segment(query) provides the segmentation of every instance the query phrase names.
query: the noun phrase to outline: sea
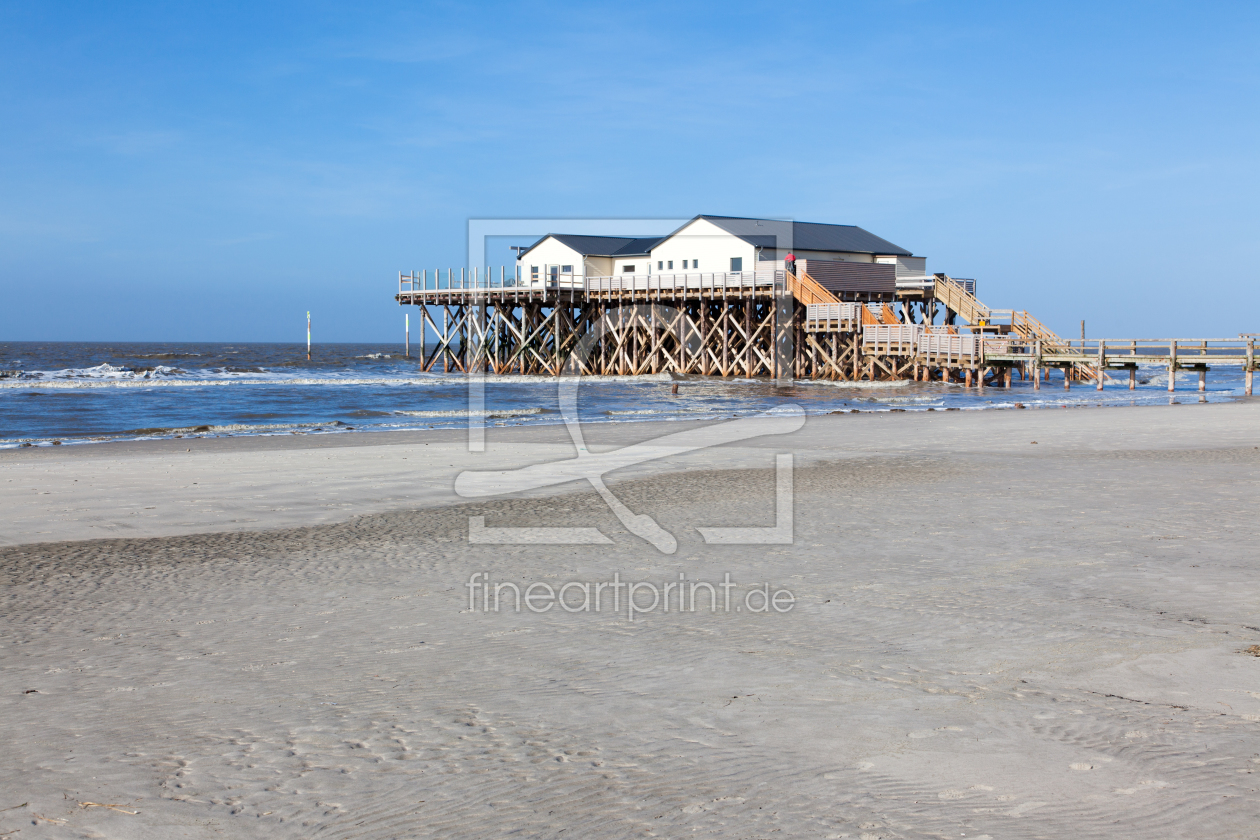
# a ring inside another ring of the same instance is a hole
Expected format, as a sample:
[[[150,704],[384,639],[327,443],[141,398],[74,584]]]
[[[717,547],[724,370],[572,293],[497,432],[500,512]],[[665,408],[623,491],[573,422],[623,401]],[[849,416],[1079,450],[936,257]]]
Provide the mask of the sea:
[[[265,435],[333,435],[356,431],[419,431],[465,427],[470,415],[467,377],[459,373],[421,372],[418,346],[408,358],[397,344],[316,344],[308,360],[305,345],[272,343],[0,342],[0,448],[160,439]],[[1197,392],[1197,373],[1179,373],[1176,393],[1168,393],[1166,368],[1140,369],[1137,390],[1128,390],[1125,374],[1100,392],[1090,383],[1076,383],[1066,392],[1058,373],[1038,391],[1016,378],[1012,388],[968,388],[953,384],[904,382],[849,383],[801,380],[781,388],[773,380],[660,375],[583,377],[578,388],[579,415],[583,423],[622,423],[667,420],[713,420],[752,415],[797,404],[807,413],[1035,409],[1087,406],[1119,406],[1232,401],[1243,396],[1243,375],[1238,368],[1217,368],[1208,374],[1206,393]],[[558,379],[549,377],[486,376],[483,408],[476,416],[488,426],[561,424]]]

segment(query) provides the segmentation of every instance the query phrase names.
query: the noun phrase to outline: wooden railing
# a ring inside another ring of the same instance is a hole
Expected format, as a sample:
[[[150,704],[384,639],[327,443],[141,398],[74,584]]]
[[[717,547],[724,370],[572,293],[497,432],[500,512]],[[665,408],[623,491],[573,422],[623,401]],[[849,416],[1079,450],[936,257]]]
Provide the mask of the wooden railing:
[[[990,347],[986,339],[983,357],[986,361],[1027,364],[1036,369],[1048,367],[1062,367],[1082,372],[1082,379],[1094,379],[1098,389],[1102,389],[1108,370],[1129,370],[1129,388],[1135,388],[1135,373],[1138,365],[1157,365],[1168,369],[1168,391],[1174,390],[1176,370],[1199,371],[1199,389],[1204,391],[1206,372],[1213,366],[1240,366],[1245,374],[1244,394],[1252,396],[1254,372],[1257,366],[1254,336],[1245,335],[1235,339],[1111,339],[1061,340],[1051,346],[1040,340],[1011,340],[1004,348]]]
[[[796,300],[806,305],[836,303],[840,301],[835,295],[825,288],[806,272],[802,270],[796,275],[789,271],[785,272],[787,281],[787,287]]]
[[[862,330],[862,349],[864,353],[900,356],[916,355],[919,341],[922,336],[922,325],[899,325],[873,324],[864,326]]]
[[[948,367],[973,367],[979,364],[985,350],[991,347],[1004,349],[1009,343],[1009,339],[993,339],[977,334],[963,335],[941,331],[940,327],[930,327],[920,324],[868,324],[862,328],[862,349],[864,353],[917,357],[930,364],[938,364]]]
[[[1017,360],[1037,358],[1042,361],[1061,364],[1069,361],[1104,367],[1124,367],[1135,364],[1176,364],[1178,368],[1195,368],[1206,365],[1234,365],[1253,366],[1255,361],[1255,337],[1242,337],[1235,339],[1110,339],[1062,340],[1050,346],[1043,341],[1021,339],[1007,341],[1008,347],[1001,355]],[[995,351],[985,355],[994,356],[1000,355]]]
[[[855,330],[860,321],[861,316],[859,310],[864,308],[861,304],[849,302],[838,302],[836,303],[812,303],[806,305],[805,330],[812,332],[847,332]]]
[[[968,335],[934,332],[924,332],[917,341],[916,355],[922,357],[926,362],[947,367],[969,367],[977,364],[982,346],[982,337],[974,334]]]
[[[783,281],[784,272],[772,270],[759,270],[750,272],[688,273],[637,275],[626,274],[605,276],[589,276],[584,278],[583,288],[589,293],[598,295],[619,292],[653,292],[662,291],[713,290],[773,288],[778,283]]]
[[[629,274],[606,276],[588,276],[562,273],[526,278],[510,277],[502,267],[497,274],[490,269],[455,269],[399,273],[399,295],[435,295],[440,296],[505,291],[509,294],[544,293],[550,290],[574,290],[595,293],[706,290],[749,289],[770,290],[785,283],[785,272],[773,270],[711,273]]]
[[[521,288],[526,283],[515,276],[515,271],[510,276],[502,265],[496,275],[492,267],[488,266],[484,268],[476,267],[469,269],[446,269],[444,277],[441,269],[417,271],[406,273],[399,272],[399,294],[409,294],[431,292],[451,293]],[[570,279],[573,275],[561,275]]]

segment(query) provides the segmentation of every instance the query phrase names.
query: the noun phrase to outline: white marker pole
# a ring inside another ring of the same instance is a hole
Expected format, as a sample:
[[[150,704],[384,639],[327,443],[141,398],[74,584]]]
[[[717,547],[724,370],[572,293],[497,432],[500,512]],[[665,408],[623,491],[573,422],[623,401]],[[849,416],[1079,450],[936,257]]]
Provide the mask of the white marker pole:
[[[310,360],[311,356],[311,318],[309,310],[307,313],[307,359]]]
[[[405,357],[409,359],[409,313],[405,313]]]

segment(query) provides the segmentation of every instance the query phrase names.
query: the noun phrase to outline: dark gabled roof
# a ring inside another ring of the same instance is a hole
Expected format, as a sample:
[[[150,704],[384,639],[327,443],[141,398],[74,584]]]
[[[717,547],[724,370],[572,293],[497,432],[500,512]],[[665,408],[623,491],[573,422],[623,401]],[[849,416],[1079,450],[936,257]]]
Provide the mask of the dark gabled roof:
[[[518,261],[548,238],[553,238],[584,256],[617,257],[629,257],[648,256],[651,248],[661,241],[663,237],[636,238],[630,237],[578,235],[560,234],[547,234],[520,254]]]
[[[638,238],[634,238],[621,249],[608,256],[620,257],[641,256],[649,256],[651,249],[664,239],[663,235],[658,237]]]
[[[785,247],[802,250],[827,251],[903,256],[912,256],[912,253],[857,226],[706,215],[701,215],[687,222],[690,224],[698,219],[704,219],[734,235],[758,247]]]
[[[667,236],[645,238],[559,234],[547,234],[519,255],[518,261],[548,238],[553,238],[584,256],[614,257],[618,258],[648,256],[653,247],[699,219],[704,219],[754,246],[764,248],[784,247],[806,251],[824,251],[912,257],[911,252],[856,226],[708,215],[699,215]]]
[[[912,252],[902,248],[857,226],[799,222],[793,222],[793,247],[805,250],[832,251],[903,256],[912,256]]]

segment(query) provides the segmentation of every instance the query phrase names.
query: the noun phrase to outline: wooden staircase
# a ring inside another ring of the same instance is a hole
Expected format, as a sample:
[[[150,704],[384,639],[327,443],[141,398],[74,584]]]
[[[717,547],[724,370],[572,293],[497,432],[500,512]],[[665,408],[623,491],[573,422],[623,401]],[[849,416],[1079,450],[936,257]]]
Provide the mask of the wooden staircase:
[[[935,280],[933,292],[934,297],[970,325],[975,326],[981,322],[992,323],[992,311],[961,285],[945,275],[937,274]]]
[[[823,287],[806,272],[802,270],[798,276],[787,270],[786,274],[788,289],[797,300],[804,305],[840,302],[838,297]]]
[[[1009,327],[1009,331],[1026,342],[1041,341],[1042,352],[1066,352],[1070,350],[1071,344],[1025,310],[995,310],[986,306],[960,284],[943,274],[937,274],[934,286],[934,297],[974,328],[982,326]],[[1095,374],[1086,365],[1072,365],[1081,378],[1092,378]]]

